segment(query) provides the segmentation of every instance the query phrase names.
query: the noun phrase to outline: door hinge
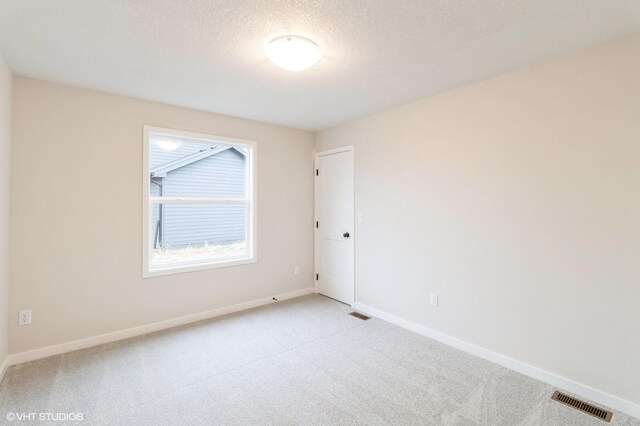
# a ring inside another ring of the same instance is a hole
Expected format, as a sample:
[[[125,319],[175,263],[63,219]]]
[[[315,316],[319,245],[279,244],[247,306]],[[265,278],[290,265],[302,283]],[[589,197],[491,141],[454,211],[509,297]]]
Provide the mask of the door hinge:
[[[316,221],[316,228],[319,228],[319,223],[320,222]]]
[[[319,171],[320,170],[316,169],[316,176],[319,176]]]
[[[316,274],[316,280],[319,280],[319,274]]]

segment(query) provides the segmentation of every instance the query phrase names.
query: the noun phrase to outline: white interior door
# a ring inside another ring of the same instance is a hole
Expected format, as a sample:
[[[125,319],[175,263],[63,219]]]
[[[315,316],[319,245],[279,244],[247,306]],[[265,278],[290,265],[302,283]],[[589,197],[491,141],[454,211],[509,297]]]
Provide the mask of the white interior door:
[[[354,301],[354,174],[353,147],[351,147],[316,153],[315,202],[316,222],[315,237],[316,279],[318,293],[351,305]]]

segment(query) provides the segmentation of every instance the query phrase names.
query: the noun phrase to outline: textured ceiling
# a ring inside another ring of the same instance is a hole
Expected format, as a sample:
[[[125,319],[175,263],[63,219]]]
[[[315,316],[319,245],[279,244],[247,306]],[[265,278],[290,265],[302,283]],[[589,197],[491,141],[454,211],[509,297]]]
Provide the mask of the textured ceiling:
[[[581,49],[640,30],[640,0],[317,0],[313,1],[235,0],[0,0],[0,50],[16,74],[141,98],[312,130],[316,130]],[[304,35],[318,42],[326,55],[313,69],[293,74],[276,67],[265,58],[264,46],[271,38],[289,33]]]

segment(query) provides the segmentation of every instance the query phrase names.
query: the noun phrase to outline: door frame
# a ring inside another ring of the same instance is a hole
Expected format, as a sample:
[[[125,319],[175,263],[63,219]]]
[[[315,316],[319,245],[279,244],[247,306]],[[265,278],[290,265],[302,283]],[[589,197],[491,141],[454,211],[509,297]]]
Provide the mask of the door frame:
[[[353,216],[351,219],[351,226],[353,234],[353,242],[351,255],[353,260],[353,274],[352,281],[353,303],[356,303],[356,285],[355,280],[356,264],[355,251],[356,245],[355,214],[356,216],[355,207],[355,149],[354,145],[349,145],[341,147],[317,152],[314,153],[314,165],[313,169],[314,177],[314,219],[313,223],[314,237],[314,292],[318,294],[318,281],[316,277],[318,273],[318,246],[319,242],[318,233],[318,228],[314,225],[318,219],[318,181],[316,178],[316,170],[318,170],[318,162],[320,157],[346,152],[352,152],[351,165],[353,172]]]

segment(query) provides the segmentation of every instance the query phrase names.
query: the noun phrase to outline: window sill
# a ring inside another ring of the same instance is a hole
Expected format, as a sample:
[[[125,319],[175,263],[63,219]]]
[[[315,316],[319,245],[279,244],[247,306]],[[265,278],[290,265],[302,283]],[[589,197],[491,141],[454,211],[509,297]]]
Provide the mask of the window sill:
[[[206,263],[201,263],[190,265],[183,265],[169,266],[162,268],[157,268],[149,270],[148,269],[143,271],[143,278],[150,278],[159,276],[193,272],[228,267],[257,263],[257,259],[254,257],[250,258],[235,259],[224,261],[218,261]]]

